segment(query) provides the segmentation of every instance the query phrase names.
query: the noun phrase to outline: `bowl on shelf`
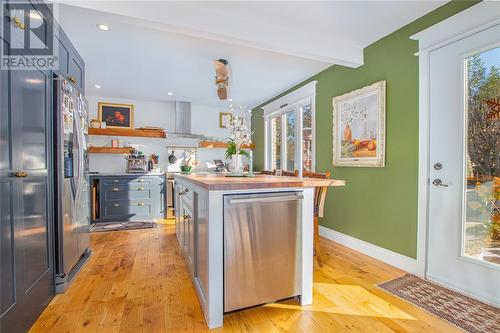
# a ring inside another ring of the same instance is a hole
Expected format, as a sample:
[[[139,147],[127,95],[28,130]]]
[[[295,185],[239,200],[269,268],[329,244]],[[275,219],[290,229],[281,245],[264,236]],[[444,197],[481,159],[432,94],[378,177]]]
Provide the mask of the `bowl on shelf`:
[[[192,167],[193,166],[189,166],[183,165],[180,168],[182,173],[187,174],[191,173]]]

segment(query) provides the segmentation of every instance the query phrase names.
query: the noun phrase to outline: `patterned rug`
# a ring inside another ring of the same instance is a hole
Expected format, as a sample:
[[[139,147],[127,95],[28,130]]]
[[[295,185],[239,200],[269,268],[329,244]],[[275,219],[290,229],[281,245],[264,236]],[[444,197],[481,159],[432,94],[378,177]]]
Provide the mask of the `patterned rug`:
[[[102,222],[94,224],[89,231],[92,232],[117,231],[124,230],[139,229],[152,228],[156,228],[156,221],[126,221],[124,222]]]
[[[458,327],[470,333],[496,333],[500,332],[500,309],[486,304],[464,295],[419,278],[411,274],[407,274],[396,279],[377,285],[381,288],[408,301],[413,304],[420,307]]]

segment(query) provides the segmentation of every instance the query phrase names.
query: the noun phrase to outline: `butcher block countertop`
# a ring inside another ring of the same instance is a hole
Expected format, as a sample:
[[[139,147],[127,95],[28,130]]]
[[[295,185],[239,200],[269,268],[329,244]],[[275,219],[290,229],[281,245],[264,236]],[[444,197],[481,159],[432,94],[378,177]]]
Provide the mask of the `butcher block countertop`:
[[[203,188],[210,190],[234,190],[253,189],[276,188],[306,188],[322,186],[345,186],[345,180],[325,179],[304,178],[264,175],[256,175],[253,177],[226,177],[225,175],[209,174],[181,174],[176,176],[183,180],[191,182]]]

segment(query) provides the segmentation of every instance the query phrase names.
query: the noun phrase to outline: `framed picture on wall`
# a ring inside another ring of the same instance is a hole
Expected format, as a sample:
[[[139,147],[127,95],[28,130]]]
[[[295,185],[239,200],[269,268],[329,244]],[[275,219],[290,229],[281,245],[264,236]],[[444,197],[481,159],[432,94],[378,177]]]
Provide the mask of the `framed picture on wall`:
[[[220,128],[227,128],[229,127],[232,120],[232,114],[230,113],[221,112],[219,117],[220,125],[219,123]]]
[[[113,128],[117,128],[130,129],[134,128],[134,105],[130,104],[120,104],[116,103],[98,102],[98,115],[99,121],[106,123],[106,127]]]
[[[385,97],[386,81],[380,81],[373,84],[333,98],[333,166],[374,167],[385,167]]]

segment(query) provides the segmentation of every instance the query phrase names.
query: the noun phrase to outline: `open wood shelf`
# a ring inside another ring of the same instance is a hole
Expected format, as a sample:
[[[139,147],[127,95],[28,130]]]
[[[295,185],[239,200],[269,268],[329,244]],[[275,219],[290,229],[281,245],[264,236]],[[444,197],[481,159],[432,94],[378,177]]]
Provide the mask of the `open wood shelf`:
[[[130,147],[121,147],[123,148],[117,147],[96,147],[90,146],[92,147],[88,147],[88,153],[112,154],[128,154],[132,152],[133,152],[134,148]]]
[[[159,138],[166,138],[166,133],[158,131],[148,131],[132,129],[101,128],[89,128],[88,133],[90,135],[114,136],[142,137]]]
[[[199,146],[199,148],[222,148],[224,149],[228,147],[228,145],[226,142],[210,141],[200,141]],[[253,144],[248,144],[250,145],[245,145],[241,148],[247,149],[251,149],[255,148],[255,145]]]

